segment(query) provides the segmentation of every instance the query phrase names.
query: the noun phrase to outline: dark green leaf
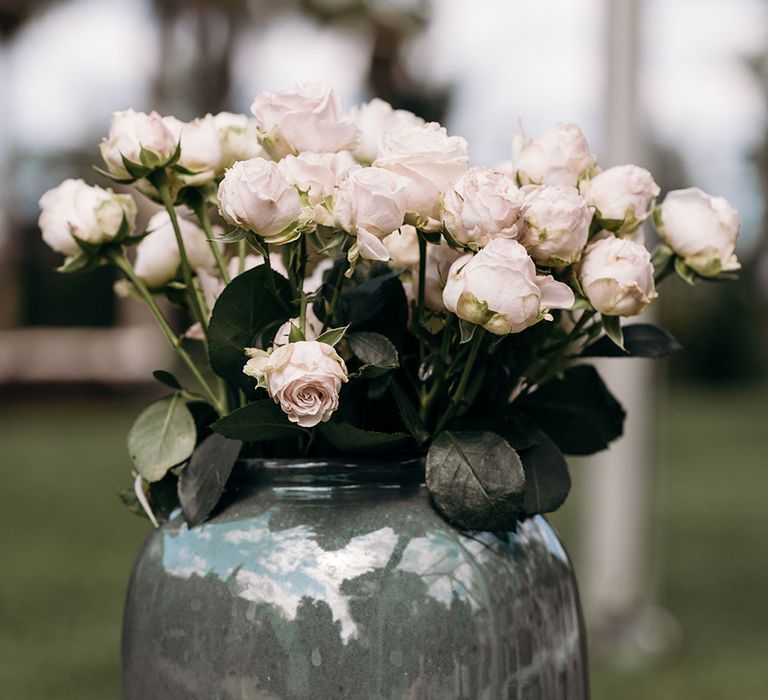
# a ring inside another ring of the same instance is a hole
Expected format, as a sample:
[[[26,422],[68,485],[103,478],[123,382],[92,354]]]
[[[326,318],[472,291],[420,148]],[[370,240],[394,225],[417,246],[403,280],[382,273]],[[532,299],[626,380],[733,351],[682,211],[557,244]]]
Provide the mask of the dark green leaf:
[[[681,349],[681,346],[675,338],[665,330],[651,324],[631,324],[623,327],[624,346],[625,351],[620,350],[608,337],[601,338],[589,346],[581,353],[581,357],[628,357],[659,358],[667,356]]]
[[[209,337],[209,356],[212,369],[220,376],[227,380],[238,384],[245,381],[242,369],[246,361],[243,348],[254,345],[255,337],[269,326],[286,321],[290,316],[289,301],[291,297],[290,285],[284,276],[273,274],[278,298],[271,292],[268,276],[273,273],[263,264],[239,275],[223,290],[214,307],[208,331]]]
[[[396,402],[401,417],[406,428],[416,440],[417,444],[421,446],[429,439],[430,435],[420,417],[418,408],[396,380],[389,383],[389,388]]]
[[[320,434],[339,451],[354,453],[373,451],[382,453],[384,452],[403,451],[413,444],[411,437],[403,433],[385,433],[369,431],[358,428],[346,422],[334,423],[321,423],[318,427]]]
[[[149,168],[137,163],[134,163],[123,156],[122,159],[124,167],[133,178],[137,180],[145,178],[152,172],[153,168]]]
[[[304,341],[305,337],[300,328],[293,323],[289,323],[289,334],[288,339],[290,343],[294,343]]]
[[[525,475],[525,493],[524,506],[527,516],[555,511],[563,504],[571,488],[571,481],[566,460],[557,445],[541,430],[536,429],[532,436],[534,444],[520,452]]]
[[[180,390],[183,388],[177,378],[170,372],[163,370],[155,370],[152,374],[157,381],[173,389]]]
[[[319,335],[316,340],[323,343],[333,346],[340,342],[344,336],[349,326],[345,326],[343,327],[329,329]]]
[[[298,425],[291,423],[278,406],[271,399],[264,399],[255,401],[235,411],[215,422],[212,427],[216,432],[220,433],[226,437],[247,442],[273,441],[285,438],[295,437],[307,431]]]
[[[138,472],[149,482],[159,481],[171,468],[189,458],[195,446],[196,436],[195,424],[192,415],[178,393],[151,404],[139,416],[134,423],[128,435],[128,448],[129,454]]]
[[[607,338],[615,344],[620,350],[625,350],[624,343],[623,334],[619,316],[613,316],[601,314],[601,319]]]
[[[365,365],[371,365],[375,367],[391,369],[399,366],[397,350],[390,340],[381,334],[370,332],[354,332],[347,335],[347,340],[351,352]]]
[[[178,494],[184,517],[190,527],[194,527],[207,517],[218,503],[242,447],[242,441],[229,439],[218,433],[214,433],[209,436],[197,447],[189,463],[180,474],[178,485]]]
[[[430,447],[426,463],[426,483],[435,505],[446,518],[460,527],[476,530],[501,531],[514,530],[518,519],[523,515],[525,480],[522,463],[516,451],[499,435],[489,432],[452,432],[446,431],[437,436]]]
[[[585,365],[566,368],[561,378],[554,379],[544,384],[529,396],[515,404],[517,408],[529,415],[555,442],[564,453],[574,455],[586,455],[605,449],[609,443],[622,434],[625,411],[604,384],[594,367]]]

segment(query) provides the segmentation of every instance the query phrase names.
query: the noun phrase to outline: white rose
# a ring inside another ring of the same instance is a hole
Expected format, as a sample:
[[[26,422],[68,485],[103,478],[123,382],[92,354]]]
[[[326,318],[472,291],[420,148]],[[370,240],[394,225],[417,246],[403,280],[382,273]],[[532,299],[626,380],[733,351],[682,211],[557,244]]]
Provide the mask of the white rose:
[[[190,171],[192,175],[174,174],[182,184],[189,186],[201,185],[213,180],[216,173],[221,169],[222,155],[222,149],[215,121],[210,114],[202,118],[198,118],[188,122],[184,122],[172,116],[163,117],[163,121],[180,145],[180,154],[178,165]]]
[[[579,127],[573,124],[558,123],[553,128],[537,139],[533,139],[525,135],[520,122],[513,140],[513,159],[519,184],[577,185],[579,180],[590,175],[596,164],[596,157],[590,153],[587,141]]]
[[[418,266],[419,260],[419,251],[418,234],[416,228],[410,225],[404,224],[397,230],[385,237],[382,241],[388,252],[390,257],[389,261],[391,266],[397,268],[409,268]]]
[[[47,245],[57,252],[67,256],[74,256],[81,250],[73,236],[92,244],[104,243],[114,239],[119,232],[124,220],[127,225],[126,233],[130,235],[134,231],[136,212],[136,204],[130,195],[116,194],[111,190],[88,185],[82,180],[68,179],[55,188],[47,191],[40,199],[41,214],[38,221],[42,236]]]
[[[147,225],[148,233],[137,246],[134,267],[136,275],[152,288],[161,287],[176,278],[181,259],[173,227],[167,211],[159,211],[151,217]],[[212,269],[215,265],[215,258],[203,230],[189,220],[178,216],[178,222],[188,261],[193,269]]]
[[[650,258],[650,254],[645,247],[630,240],[608,235],[591,243],[586,249],[578,269],[578,274],[582,289],[593,307],[602,314],[613,316],[632,316],[642,313],[656,296],[654,280],[654,271]]]
[[[234,225],[251,231],[262,237],[269,243],[281,244],[294,240],[297,236],[290,227],[299,221],[303,211],[299,193],[282,175],[276,163],[258,157],[243,161],[236,162],[227,172],[219,186],[218,193],[219,210],[224,219]]]
[[[425,305],[430,311],[441,312],[446,310],[443,300],[443,292],[446,285],[451,267],[455,261],[462,257],[463,252],[448,245],[445,241],[441,241],[439,245],[431,244],[427,245],[427,255],[425,269]],[[418,300],[419,284],[417,271],[413,270],[412,278],[413,298]]]
[[[374,167],[366,167],[351,171],[339,187],[334,202],[334,215],[340,228],[357,237],[355,245],[350,252],[353,260],[357,251],[364,259],[385,261],[389,260],[390,254],[381,240],[403,224],[405,213],[407,180],[383,169]]]
[[[296,154],[303,151],[330,152],[353,149],[358,139],[358,130],[355,124],[342,116],[341,103],[329,85],[318,83],[303,83],[291,90],[278,92],[265,92],[258,95],[250,107],[263,138],[262,145],[277,159],[290,153]]]
[[[302,192],[307,193],[308,201],[312,207],[315,222],[327,226],[334,226],[333,214],[325,207],[326,198],[332,196],[336,187],[350,170],[360,167],[348,151],[333,153],[324,153],[302,152],[298,156],[287,155],[278,164],[280,171],[289,183]]]
[[[213,116],[222,153],[219,169],[219,175],[238,161],[246,160],[256,157],[263,157],[265,153],[258,140],[258,130],[255,120],[247,117],[246,115],[227,112],[221,112]]]
[[[556,266],[570,264],[578,260],[587,241],[593,213],[576,188],[569,186],[526,185],[521,190],[525,205],[524,218],[524,230],[520,240],[533,259],[539,264]]]
[[[244,367],[244,373],[257,379],[260,386],[265,387],[270,397],[279,405],[290,421],[306,428],[311,428],[319,423],[328,421],[338,407],[341,384],[347,381],[347,371],[343,360],[329,344],[311,340],[291,343],[278,347],[269,353],[256,349],[246,349],[246,354],[251,358]]]
[[[304,335],[305,339],[309,341],[316,340],[318,336],[322,333],[323,326],[323,322],[317,317],[311,304],[308,304],[306,311],[306,323]],[[279,327],[275,334],[273,341],[273,346],[278,347],[288,343],[292,325],[300,329],[300,317],[295,317],[287,321]]]
[[[735,271],[741,267],[734,253],[740,226],[740,215],[724,198],[711,196],[696,187],[668,192],[654,220],[660,236],[688,266],[703,276],[713,276],[725,271]]]
[[[434,122],[416,126],[406,126],[386,131],[382,138],[379,157],[374,161],[375,166],[389,170],[408,179],[406,208],[414,223],[425,229],[436,230],[440,229],[440,195],[465,172],[468,166],[467,141],[459,136],[448,136],[445,128]]]
[[[353,108],[350,112],[350,116],[360,131],[360,138],[357,148],[352,152],[358,160],[367,164],[372,162],[379,156],[381,139],[387,131],[398,127],[417,126],[423,124],[424,120],[407,110],[395,109],[387,102],[379,98],[375,98],[368,102]]]
[[[179,142],[161,116],[155,112],[148,114],[131,110],[114,112],[110,125],[109,134],[100,144],[101,155],[110,173],[119,178],[127,179],[132,177],[124,166],[123,158],[140,165],[142,149],[151,152],[159,163],[163,163],[171,158]]]
[[[568,286],[555,280],[550,276],[537,276],[534,263],[522,245],[512,239],[496,238],[478,253],[463,256],[452,264],[443,293],[443,301],[447,309],[466,321],[480,325],[490,332],[499,335],[519,332],[545,318],[551,319],[547,311],[556,308],[570,308],[574,302],[574,294]]]
[[[484,167],[473,167],[467,171],[445,192],[442,205],[442,217],[445,228],[454,240],[462,244],[476,249],[484,246],[492,239],[496,237],[516,238],[519,231],[518,220],[521,213],[522,199],[513,179],[506,174]]]
[[[590,180],[582,180],[579,185],[580,190],[589,205],[595,208],[600,219],[622,221],[620,233],[629,233],[635,230],[647,217],[650,212],[652,202],[660,191],[650,172],[636,165],[628,164],[610,168],[598,174]]]

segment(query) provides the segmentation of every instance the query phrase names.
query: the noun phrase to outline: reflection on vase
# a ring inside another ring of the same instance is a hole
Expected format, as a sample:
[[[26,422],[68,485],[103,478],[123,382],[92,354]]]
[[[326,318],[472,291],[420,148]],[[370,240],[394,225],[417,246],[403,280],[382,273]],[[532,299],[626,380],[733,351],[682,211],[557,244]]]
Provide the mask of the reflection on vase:
[[[227,699],[433,698],[437,700],[488,698],[585,698],[587,693],[577,595],[570,566],[560,543],[543,517],[530,519],[505,540],[487,533],[461,533],[441,520],[430,507],[424,486],[370,483],[338,485],[268,483],[244,488],[220,515],[190,531],[179,517],[151,534],[134,570],[128,596],[124,634],[124,696],[126,700]]]

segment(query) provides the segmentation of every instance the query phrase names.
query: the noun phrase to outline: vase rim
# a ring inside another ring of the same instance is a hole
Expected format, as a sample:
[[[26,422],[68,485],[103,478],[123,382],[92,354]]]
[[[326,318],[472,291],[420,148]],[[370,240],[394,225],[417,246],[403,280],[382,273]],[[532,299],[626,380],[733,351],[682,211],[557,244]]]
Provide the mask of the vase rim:
[[[352,485],[365,483],[376,484],[411,484],[424,482],[425,468],[425,461],[423,457],[389,457],[379,456],[346,458],[342,457],[322,458],[248,458],[238,460],[233,471],[234,480],[250,482],[256,480],[277,485],[328,486],[339,485]]]

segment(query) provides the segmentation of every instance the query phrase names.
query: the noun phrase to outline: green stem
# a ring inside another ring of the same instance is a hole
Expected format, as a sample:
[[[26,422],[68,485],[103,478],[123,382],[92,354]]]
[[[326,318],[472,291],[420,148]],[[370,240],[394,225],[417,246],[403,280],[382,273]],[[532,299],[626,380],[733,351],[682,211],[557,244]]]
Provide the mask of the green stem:
[[[438,435],[453,417],[462,400],[481,346],[484,338],[485,330],[478,326],[475,330],[471,343],[469,354],[458,384],[456,390],[451,397],[449,405],[445,412],[438,423],[434,434]]]
[[[211,404],[222,417],[228,412],[221,403],[182,344],[180,338],[173,330],[160,309],[151,293],[141,279],[137,277],[130,263],[125,256],[122,249],[108,249],[108,258],[120,269],[147,304],[168,342],[177,352],[197,381]]]
[[[306,325],[307,309],[307,298],[306,294],[302,290],[300,300],[300,329],[302,334],[306,339],[307,331]]]
[[[237,243],[238,257],[238,274],[242,274],[245,270],[246,246],[247,244],[245,238],[243,238]]]
[[[427,253],[427,242],[420,232],[418,234],[419,256],[418,283],[418,309],[417,330],[419,349],[419,367],[421,368],[425,360],[425,337],[424,333],[425,301],[425,293]],[[426,392],[426,387],[421,386],[420,393],[423,400]]]
[[[193,280],[192,270],[187,255],[177,216],[171,196],[164,170],[157,170],[150,178],[157,190],[168,214],[174,231],[180,256],[183,277],[191,302],[192,312],[195,319],[200,324],[207,342],[207,315],[201,291]]]
[[[343,285],[346,270],[349,264],[347,260],[345,267],[344,265],[339,269],[337,277],[335,281],[333,295],[329,306],[326,315],[322,330],[325,331],[328,327],[334,316]]]
[[[221,277],[226,286],[231,280],[227,266],[222,254],[220,247],[214,237],[211,224],[209,213],[204,201],[200,198],[199,202],[195,207],[195,213],[206,235],[207,240],[215,259]]]

